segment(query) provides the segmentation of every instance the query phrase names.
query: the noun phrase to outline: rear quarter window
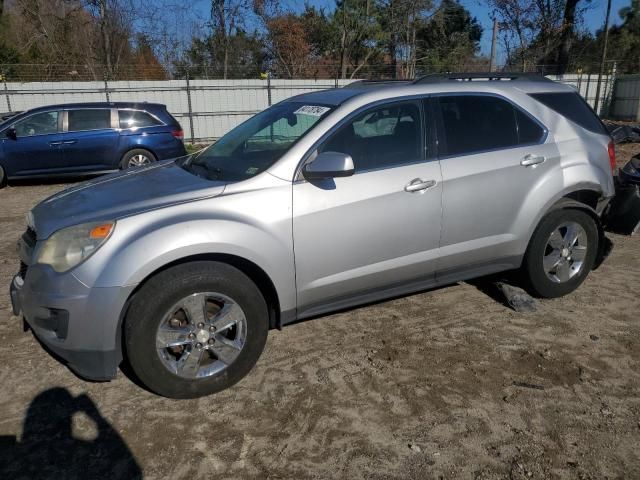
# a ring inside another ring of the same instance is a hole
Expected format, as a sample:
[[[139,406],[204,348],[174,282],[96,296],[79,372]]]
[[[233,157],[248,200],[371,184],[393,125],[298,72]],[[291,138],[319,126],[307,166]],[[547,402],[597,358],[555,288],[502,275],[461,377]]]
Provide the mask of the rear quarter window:
[[[602,123],[593,110],[579,94],[575,92],[563,92],[561,93],[539,93],[531,94],[530,96],[556,112],[584,128],[595,133],[608,135],[607,131]]]
[[[147,112],[135,110],[119,110],[119,127],[122,129],[126,129],[146,127],[162,125],[162,122]]]

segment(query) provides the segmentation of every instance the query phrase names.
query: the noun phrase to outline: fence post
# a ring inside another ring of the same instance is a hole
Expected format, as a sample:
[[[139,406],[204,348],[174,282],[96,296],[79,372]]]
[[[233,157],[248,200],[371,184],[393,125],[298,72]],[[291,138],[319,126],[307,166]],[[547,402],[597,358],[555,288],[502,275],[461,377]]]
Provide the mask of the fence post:
[[[267,88],[268,102],[268,106],[270,106],[272,105],[272,101],[271,82],[271,72],[269,71],[267,71]]]
[[[186,82],[186,89],[188,108],[188,113],[190,132],[190,139],[191,145],[195,145],[194,129],[193,116],[191,96],[189,71],[187,67],[185,76]]]
[[[2,78],[3,84],[6,100],[8,111],[8,112],[12,112],[11,102],[10,99],[10,95],[7,84],[6,80],[6,76],[2,72],[0,69],[0,75]]]
[[[110,102],[110,97],[108,83],[108,73],[105,69],[103,72],[103,76],[104,88],[106,99],[107,102]]]

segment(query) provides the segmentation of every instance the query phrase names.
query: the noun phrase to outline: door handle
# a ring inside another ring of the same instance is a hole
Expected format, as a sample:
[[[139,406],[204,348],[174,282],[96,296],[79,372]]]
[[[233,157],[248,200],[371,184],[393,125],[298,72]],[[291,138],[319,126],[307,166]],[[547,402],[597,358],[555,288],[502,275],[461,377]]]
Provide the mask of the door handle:
[[[62,142],[60,141],[53,141],[48,143],[50,144],[48,145],[53,146],[58,146],[62,144]]]
[[[77,140],[69,140],[67,141],[63,141],[62,144],[67,145],[71,145],[77,143]]]
[[[424,191],[435,186],[437,182],[435,180],[431,180],[425,181],[419,178],[415,178],[404,187],[404,190],[407,192],[412,193]]]
[[[546,157],[544,156],[538,156],[530,154],[528,154],[521,160],[520,164],[523,166],[534,166],[538,164],[544,163],[546,161]]]

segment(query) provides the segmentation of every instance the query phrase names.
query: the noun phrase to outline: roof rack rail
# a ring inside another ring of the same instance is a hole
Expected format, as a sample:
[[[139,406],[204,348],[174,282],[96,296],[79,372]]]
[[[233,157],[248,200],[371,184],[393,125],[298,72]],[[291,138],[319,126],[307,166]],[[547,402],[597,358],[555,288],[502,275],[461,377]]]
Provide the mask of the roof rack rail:
[[[418,78],[412,82],[416,84],[431,83],[444,83],[452,81],[517,81],[540,82],[553,82],[553,80],[549,79],[538,73],[520,73],[498,72],[480,72],[478,73],[456,73],[430,74]]]
[[[363,80],[358,80],[348,84],[341,88],[368,88],[386,86],[404,84],[410,84],[414,82],[413,80],[396,79],[372,80]]]

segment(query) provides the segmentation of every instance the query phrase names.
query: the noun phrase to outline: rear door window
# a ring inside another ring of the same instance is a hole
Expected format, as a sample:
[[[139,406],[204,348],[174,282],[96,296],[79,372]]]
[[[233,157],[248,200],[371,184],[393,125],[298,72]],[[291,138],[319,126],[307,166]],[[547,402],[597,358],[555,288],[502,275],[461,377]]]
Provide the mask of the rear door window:
[[[534,120],[511,103],[503,99],[488,95],[446,95],[438,97],[438,101],[442,123],[439,145],[439,151],[441,156],[463,155],[508,148],[540,142],[544,135],[544,129]]]
[[[122,129],[126,129],[146,127],[162,125],[162,122],[153,116],[146,112],[137,110],[119,110],[119,127]]]
[[[78,131],[89,130],[106,129],[111,128],[111,109],[80,109],[76,110],[68,110],[68,131]]]
[[[576,92],[566,92],[562,93],[541,93],[531,94],[531,96],[556,112],[562,115],[586,129],[595,133],[604,134],[608,135],[608,132],[596,114],[581,96]]]
[[[415,102],[403,102],[369,109],[338,129],[324,144],[319,151],[335,151],[348,154],[352,157],[357,172],[383,168],[388,168],[418,161],[423,160],[422,145],[422,124],[419,104]]]

